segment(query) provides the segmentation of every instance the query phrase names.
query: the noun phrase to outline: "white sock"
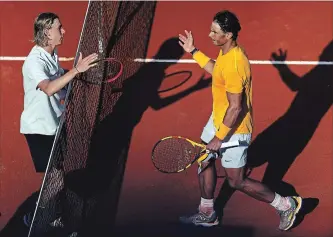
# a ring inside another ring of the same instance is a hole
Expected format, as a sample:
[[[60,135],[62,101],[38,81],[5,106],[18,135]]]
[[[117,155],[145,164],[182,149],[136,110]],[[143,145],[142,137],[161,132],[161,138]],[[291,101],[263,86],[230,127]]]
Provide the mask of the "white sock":
[[[199,209],[200,211],[206,213],[204,214],[210,215],[214,210],[214,199],[209,199],[201,198],[200,206]]]
[[[275,197],[272,203],[269,204],[274,207],[276,209],[280,211],[284,211],[288,210],[291,206],[291,204],[288,198],[287,197],[283,197],[276,193],[275,192]]]

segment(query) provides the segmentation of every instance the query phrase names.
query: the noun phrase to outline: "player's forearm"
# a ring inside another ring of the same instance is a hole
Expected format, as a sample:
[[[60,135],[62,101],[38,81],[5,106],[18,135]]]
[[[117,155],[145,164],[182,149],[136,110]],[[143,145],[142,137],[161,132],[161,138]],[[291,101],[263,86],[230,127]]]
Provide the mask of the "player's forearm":
[[[223,120],[223,124],[228,127],[231,128],[234,126],[238,118],[241,111],[241,107],[239,106],[229,106],[226,112],[226,114]]]
[[[211,74],[213,73],[214,65],[215,65],[215,61],[211,59],[204,67],[205,71],[206,71]]]
[[[54,80],[49,80],[45,88],[45,90],[44,92],[49,96],[53,95],[54,94],[64,88],[78,73],[78,71],[74,68],[70,70],[62,76]]]
[[[219,128],[216,133],[215,136],[222,140],[226,137],[235,125],[239,116],[239,115],[241,112],[241,107],[237,106],[231,106],[229,105],[224,118],[222,124],[220,124]]]
[[[193,54],[193,58],[198,64],[198,65],[209,73],[212,74],[215,63],[215,61],[210,58],[200,51],[198,50]]]

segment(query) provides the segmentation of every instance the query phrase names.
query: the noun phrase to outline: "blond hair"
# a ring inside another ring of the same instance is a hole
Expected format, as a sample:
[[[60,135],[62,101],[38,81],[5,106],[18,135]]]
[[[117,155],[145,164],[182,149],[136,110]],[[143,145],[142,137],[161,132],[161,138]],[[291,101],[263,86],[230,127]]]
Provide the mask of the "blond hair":
[[[56,14],[49,12],[44,12],[46,13],[42,13],[35,19],[34,26],[34,38],[33,42],[37,44],[39,46],[43,47],[47,46],[48,42],[48,39],[45,31],[51,28],[53,23],[55,19],[59,19],[59,18]]]

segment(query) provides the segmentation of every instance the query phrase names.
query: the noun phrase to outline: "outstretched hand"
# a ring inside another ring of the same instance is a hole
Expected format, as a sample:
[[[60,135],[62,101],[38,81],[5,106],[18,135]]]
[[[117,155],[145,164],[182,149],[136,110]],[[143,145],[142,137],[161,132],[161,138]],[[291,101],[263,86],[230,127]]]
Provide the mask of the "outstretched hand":
[[[93,67],[97,65],[97,63],[92,63],[98,59],[98,54],[95,53],[91,54],[84,58],[82,58],[82,54],[81,51],[79,57],[78,61],[76,65],[76,69],[80,72],[84,72]]]
[[[195,49],[194,45],[194,41],[191,31],[188,32],[186,29],[185,32],[186,36],[185,36],[181,34],[179,34],[179,41],[180,39],[179,43],[180,45],[184,50],[185,51],[189,53]]]

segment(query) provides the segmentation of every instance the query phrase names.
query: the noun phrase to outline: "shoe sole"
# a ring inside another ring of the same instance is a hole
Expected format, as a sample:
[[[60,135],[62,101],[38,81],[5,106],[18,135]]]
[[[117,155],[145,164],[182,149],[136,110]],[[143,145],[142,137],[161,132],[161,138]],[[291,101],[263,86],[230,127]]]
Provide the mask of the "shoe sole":
[[[212,223],[192,223],[196,226],[211,227],[218,225],[219,225],[219,221],[217,220]]]
[[[301,208],[302,204],[302,198],[300,197],[294,197],[293,196],[294,200],[295,198],[298,204],[294,212],[294,214],[290,224],[285,228],[281,230],[283,230],[286,231],[290,229],[293,225],[295,220],[296,220],[296,216]]]

